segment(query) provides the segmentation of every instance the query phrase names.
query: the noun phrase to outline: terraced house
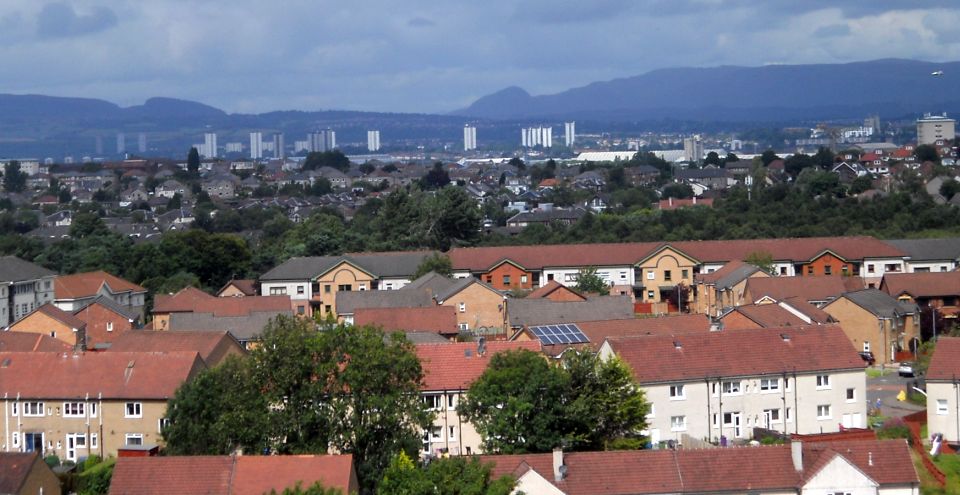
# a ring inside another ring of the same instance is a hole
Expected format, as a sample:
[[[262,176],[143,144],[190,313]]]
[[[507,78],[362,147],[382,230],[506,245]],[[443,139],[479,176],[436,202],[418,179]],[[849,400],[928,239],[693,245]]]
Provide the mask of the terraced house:
[[[3,419],[0,423],[0,443],[4,451],[41,452],[44,456],[55,455],[65,460],[76,461],[89,455],[115,456],[122,446],[161,444],[160,432],[165,422],[167,402],[182,383],[192,378],[206,366],[197,352],[150,353],[146,352],[63,353],[49,352],[0,352],[0,391]]]
[[[0,327],[5,327],[25,316],[44,304],[54,300],[54,281],[56,273],[34,264],[13,256],[2,256],[0,260]]]

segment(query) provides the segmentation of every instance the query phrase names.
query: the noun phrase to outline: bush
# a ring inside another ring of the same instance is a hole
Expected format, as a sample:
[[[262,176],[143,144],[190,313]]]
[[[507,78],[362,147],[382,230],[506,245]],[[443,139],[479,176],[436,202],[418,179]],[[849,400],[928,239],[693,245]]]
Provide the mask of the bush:
[[[95,459],[99,461],[99,457],[95,456],[91,456],[84,465],[85,471],[77,477],[77,484],[76,486],[78,495],[104,495],[108,493],[113,470],[116,460],[111,458],[104,462],[95,462],[90,465],[91,459]]]
[[[60,461],[59,457],[55,455],[52,455],[45,457],[44,460],[47,465],[52,468],[59,466],[61,464]]]
[[[885,421],[876,431],[878,439],[891,439],[904,438],[911,442],[912,438],[909,429],[902,419],[896,418],[892,418]]]

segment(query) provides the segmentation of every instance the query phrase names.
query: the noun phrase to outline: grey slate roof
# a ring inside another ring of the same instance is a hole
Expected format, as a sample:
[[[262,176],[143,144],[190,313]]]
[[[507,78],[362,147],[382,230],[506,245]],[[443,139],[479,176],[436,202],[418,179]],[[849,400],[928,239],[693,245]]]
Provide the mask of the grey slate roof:
[[[139,318],[139,314],[130,307],[120,305],[112,299],[103,295],[97,297],[86,302],[72,312],[75,315],[93,304],[98,303],[110,310],[126,318],[131,321],[135,321]]]
[[[533,211],[521,213],[515,215],[507,220],[508,223],[527,222],[548,222],[558,220],[578,220],[586,214],[585,210],[581,208],[575,208],[571,209],[560,209]]]
[[[434,293],[434,296],[439,303],[451,297],[475,283],[482,285],[497,293],[497,291],[488,285],[473,277],[466,277],[454,281],[454,283],[445,288]]]
[[[347,261],[378,277],[408,277],[413,275],[424,258],[435,253],[431,251],[415,251],[411,252],[385,253],[364,253],[335,256],[303,257],[293,257],[259,277],[261,281],[284,280],[299,280],[312,279],[324,273],[343,261]]]
[[[397,308],[428,307],[435,306],[430,292],[422,289],[405,290],[359,291],[346,291],[338,292],[336,296],[336,313],[341,315],[346,314],[353,314],[357,308]]]
[[[507,304],[510,327],[589,321],[627,319],[635,317],[632,302],[628,296],[604,296],[576,302],[557,302],[547,299],[511,299]]]
[[[189,330],[196,331],[228,331],[239,341],[246,341],[257,340],[265,327],[271,319],[281,315],[292,316],[292,310],[273,312],[251,312],[249,316],[229,317],[217,317],[210,313],[171,313],[170,318],[169,331]]]
[[[942,239],[911,239],[891,240],[885,241],[889,244],[907,253],[912,261],[926,261],[955,260],[960,259],[960,238],[944,238]]]
[[[456,282],[452,279],[447,277],[432,271],[412,281],[401,290],[420,289],[425,289],[434,294],[445,290]]]
[[[907,314],[915,314],[919,311],[917,305],[913,303],[903,302],[896,299],[886,293],[876,289],[865,289],[863,290],[846,293],[841,296],[847,298],[859,306],[879,317],[886,318],[893,318]]]
[[[14,256],[5,256],[0,258],[0,282],[15,282],[39,279],[45,277],[55,276],[56,273],[33,263],[23,260]]]
[[[451,343],[450,341],[441,335],[435,332],[423,332],[414,331],[410,332],[404,332],[407,339],[415,344],[447,344]],[[389,340],[389,334],[385,333],[384,338]]]
[[[761,270],[757,267],[749,264],[745,264],[738,267],[730,273],[716,281],[715,286],[718,289],[729,289],[752,275]]]

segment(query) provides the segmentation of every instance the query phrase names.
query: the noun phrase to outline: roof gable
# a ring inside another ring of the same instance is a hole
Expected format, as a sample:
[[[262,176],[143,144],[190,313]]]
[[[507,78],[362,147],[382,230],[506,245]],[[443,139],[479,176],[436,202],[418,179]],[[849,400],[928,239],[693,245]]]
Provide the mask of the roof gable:
[[[636,266],[643,266],[647,261],[652,259],[667,252],[671,253],[676,256],[682,257],[692,264],[700,264],[701,262],[696,258],[686,253],[682,250],[670,244],[665,244],[643,258],[636,262]]]
[[[880,485],[867,475],[854,464],[838,453],[827,449],[813,467],[805,470],[803,486],[803,490],[822,490],[837,486],[837,480],[844,480],[844,488],[852,491],[858,489],[875,489]]]

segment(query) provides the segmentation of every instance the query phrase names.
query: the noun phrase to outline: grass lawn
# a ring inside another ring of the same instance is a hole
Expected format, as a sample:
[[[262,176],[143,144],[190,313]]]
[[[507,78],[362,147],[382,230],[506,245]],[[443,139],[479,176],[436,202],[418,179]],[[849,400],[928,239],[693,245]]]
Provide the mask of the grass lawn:
[[[893,370],[889,368],[881,370],[880,368],[870,367],[865,370],[867,377],[872,378],[876,378],[884,376],[893,373]]]
[[[918,459],[914,461],[921,479],[922,493],[941,494],[960,494],[960,456],[953,454],[938,455],[933,462],[947,475],[947,485],[945,489],[940,489]]]

